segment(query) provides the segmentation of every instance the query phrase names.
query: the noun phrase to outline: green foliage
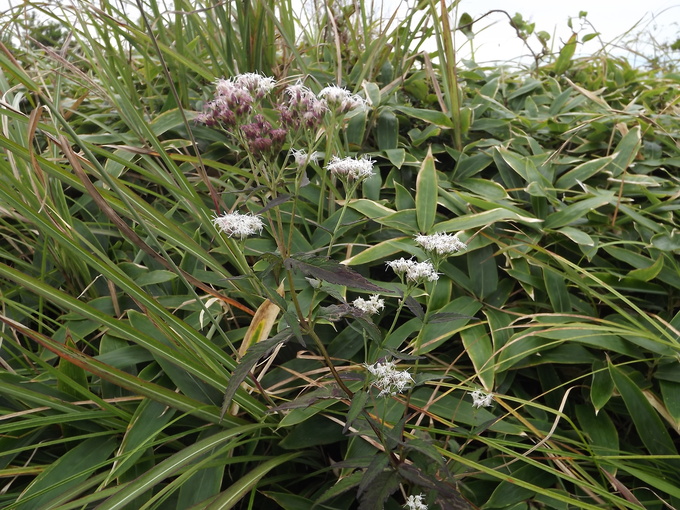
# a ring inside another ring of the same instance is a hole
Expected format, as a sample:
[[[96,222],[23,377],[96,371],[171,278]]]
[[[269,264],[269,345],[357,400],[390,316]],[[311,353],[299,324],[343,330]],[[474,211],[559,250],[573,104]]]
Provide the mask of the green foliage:
[[[680,427],[680,281],[678,223],[678,73],[641,70],[610,56],[577,57],[578,34],[551,55],[545,37],[519,15],[511,19],[519,37],[538,36],[544,50],[531,72],[466,63],[457,68],[450,11],[440,2],[422,2],[403,20],[377,21],[364,5],[331,3],[305,26],[286,2],[244,2],[200,6],[176,1],[172,13],[151,1],[143,14],[105,2],[99,9],[83,2],[74,11],[48,12],[55,34],[73,34],[69,58],[47,48],[11,48],[0,55],[0,87],[3,91],[0,173],[0,475],[7,481],[0,495],[2,508],[261,508],[274,503],[283,508],[399,508],[407,496],[422,493],[430,508],[660,508],[680,504],[678,438]],[[280,121],[277,100],[298,78],[314,92],[333,82],[359,93],[371,106],[328,117],[312,131],[286,138],[280,150],[257,158],[235,131],[214,129],[195,121],[213,95],[214,79],[248,71],[274,75],[279,83],[260,111],[273,125]],[[263,234],[241,241],[222,234],[214,216],[234,209],[265,219]],[[376,175],[357,181],[328,174],[331,157],[370,155]],[[368,370],[391,360],[411,378],[396,394],[379,396]],[[415,282],[384,264],[401,258],[433,262],[438,280]],[[427,251],[415,235],[456,232],[467,248],[445,256]],[[352,300],[378,293],[385,306],[370,316]],[[299,170],[289,151],[299,147],[322,154]],[[438,47],[430,56],[418,53],[423,38],[434,33]],[[472,38],[477,21],[463,15],[456,26]]]

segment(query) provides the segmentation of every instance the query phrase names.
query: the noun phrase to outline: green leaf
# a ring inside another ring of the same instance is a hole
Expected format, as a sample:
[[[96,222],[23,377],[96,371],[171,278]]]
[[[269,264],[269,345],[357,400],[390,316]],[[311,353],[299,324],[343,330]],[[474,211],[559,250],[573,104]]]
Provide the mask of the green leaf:
[[[469,178],[457,183],[461,186],[465,188],[479,196],[490,201],[500,201],[508,198],[508,195],[506,191],[501,185],[494,181],[476,178]]]
[[[554,73],[559,76],[569,69],[571,62],[571,60],[576,50],[577,40],[577,34],[573,33],[567,42],[560,51],[559,55],[554,66]]]
[[[494,390],[494,369],[495,363],[492,343],[484,325],[477,325],[461,331],[461,338],[466,351],[473,363],[477,377],[480,380],[485,391],[490,392]]]
[[[406,159],[406,153],[405,149],[399,149],[395,148],[393,149],[385,150],[384,154],[393,165],[398,168],[401,168],[404,163]]]
[[[88,393],[89,385],[86,371],[81,367],[77,366],[63,358],[60,358],[58,368],[60,375],[64,377],[57,380],[57,389],[72,396],[76,399],[88,399],[91,397]],[[70,337],[67,337],[66,344],[69,348],[74,349],[76,348]],[[77,385],[82,386],[82,390],[65,381],[71,381]]]
[[[531,159],[527,158],[501,147],[497,147],[496,149],[503,159],[523,180],[526,184],[525,190],[532,196],[547,196],[547,189],[552,184],[540,173]]]
[[[441,128],[454,128],[451,119],[447,115],[440,111],[414,108],[405,106],[395,106],[394,109],[400,111],[405,114],[418,119],[423,120]]]
[[[546,289],[552,308],[553,312],[562,313],[570,312],[572,308],[571,301],[565,281],[564,274],[558,272],[554,269],[549,267],[543,267],[543,275]]]
[[[527,216],[521,215],[503,208],[499,208],[479,213],[469,214],[438,223],[433,228],[433,232],[449,232],[466,230],[483,226],[490,225],[498,221],[515,220],[522,223],[535,224],[542,222],[542,220]]]
[[[343,429],[343,433],[346,433],[349,428],[356,419],[363,411],[366,407],[366,403],[369,397],[369,392],[363,391],[357,391],[352,398],[351,402],[350,407],[347,413],[345,425]]]
[[[343,428],[337,423],[321,415],[315,415],[294,427],[290,431],[286,437],[279,442],[279,446],[287,450],[303,450],[307,448],[330,444],[342,441],[344,437]]]
[[[472,251],[467,254],[467,260],[468,272],[475,295],[481,299],[486,298],[497,290],[499,281],[498,276],[498,268],[492,246],[486,246],[482,248]]]
[[[129,503],[141,495],[151,490],[159,484],[171,477],[175,476],[179,471],[199,461],[202,457],[213,453],[216,449],[226,455],[235,447],[234,438],[241,435],[250,434],[265,426],[264,424],[247,424],[218,432],[206,438],[196,442],[178,452],[173,454],[152,468],[105,500],[98,508],[102,510],[117,510],[123,508]],[[278,457],[277,460],[282,458],[291,459],[297,454]]]
[[[571,227],[562,227],[562,228],[555,230],[568,238],[572,241],[580,245],[589,246],[594,246],[595,242],[591,236],[581,230]]]
[[[556,229],[574,223],[590,212],[598,208],[611,202],[615,197],[614,191],[606,191],[600,193],[596,196],[581,199],[572,204],[565,207],[549,215],[545,221],[544,227],[547,229]]]
[[[664,404],[669,414],[675,422],[675,428],[676,430],[680,429],[680,383],[660,379],[659,384]]]
[[[590,389],[590,397],[596,414],[604,407],[613,395],[614,383],[607,369],[607,364],[603,361],[597,360],[593,362],[592,371],[593,369],[592,381]]]
[[[606,412],[602,411],[598,413],[593,410],[590,406],[584,405],[577,405],[575,408],[577,418],[582,430],[585,434],[596,458],[599,456],[603,457],[614,456],[620,454],[619,445],[619,435],[616,427]],[[605,464],[604,467],[614,475],[616,470],[609,465]]]
[[[357,199],[349,202],[348,206],[354,209],[367,217],[374,219],[383,217],[394,214],[398,212],[379,203],[372,200],[362,199]]]
[[[379,112],[377,123],[377,141],[379,150],[384,151],[393,150],[397,148],[398,142],[399,123],[397,117],[391,109],[385,108]]]
[[[168,409],[165,405],[146,398],[138,405],[123,437],[119,445],[118,454],[121,459],[115,466],[110,475],[111,478],[119,477],[133,466],[164,430],[168,423],[174,415],[174,410]]]
[[[393,292],[374,284],[358,273],[350,268],[331,259],[320,257],[307,256],[303,257],[292,257],[284,260],[284,266],[288,269],[299,271],[308,276],[331,283],[357,289],[391,294]]]
[[[659,274],[663,268],[664,264],[664,258],[661,254],[652,264],[645,268],[640,268],[632,270],[628,273],[628,277],[643,281],[649,281],[655,279]]]
[[[358,498],[360,501],[360,510],[380,510],[384,508],[384,504],[388,497],[397,490],[400,481],[394,470],[388,467],[388,457],[385,455],[376,455],[373,460],[366,470],[358,489]]]
[[[339,479],[336,483],[324,492],[316,501],[317,506],[311,508],[329,508],[324,506],[319,507],[320,504],[346,492],[351,489],[357,488],[364,476],[364,470],[356,470],[343,478]],[[331,510],[337,510],[335,507]]]
[[[166,270],[155,270],[143,274],[135,280],[137,284],[141,287],[148,285],[164,283],[165,282],[171,281],[177,278],[177,274],[171,272]]]
[[[22,494],[18,500],[17,510],[36,510],[48,508],[51,502],[59,498],[59,496],[71,490],[96,473],[101,466],[109,457],[116,447],[117,442],[114,437],[95,437],[86,440],[74,446],[38,475]]]
[[[213,460],[208,464],[196,463],[183,473],[184,477],[190,474],[185,480],[178,478],[174,480],[179,486],[177,498],[177,508],[188,509],[220,493],[225,475],[225,467],[220,463]],[[210,437],[215,432],[212,427],[207,429],[202,430],[198,437],[199,441]]]
[[[654,409],[635,382],[618,367],[609,362],[609,371],[616,387],[622,398],[640,438],[647,449],[653,455],[678,455],[675,445],[663,423]]]
[[[351,145],[349,146],[361,147],[363,143],[366,130],[366,112],[360,111],[350,118],[345,131],[347,142]]]
[[[437,206],[438,192],[438,184],[434,158],[430,147],[426,156],[421,165],[416,182],[416,194],[415,198],[416,208],[416,214],[419,230],[425,234],[429,233],[435,219]]]
[[[448,340],[457,332],[461,330],[469,323],[470,319],[464,318],[460,319],[443,322],[427,323],[422,327],[421,340],[421,349],[415,354],[424,354],[433,350]],[[481,302],[466,296],[463,296],[453,300],[443,308],[437,311],[437,313],[458,313],[464,316],[473,317],[480,310],[482,306]]]
[[[640,149],[641,145],[641,130],[639,126],[635,126],[625,135],[617,145],[613,154],[614,158],[612,162],[607,166],[611,172],[613,177],[619,177],[632,164]]]
[[[308,510],[312,509],[317,510],[338,510],[334,507],[331,507],[318,503],[318,500],[314,501],[298,495],[288,493],[267,491],[263,491],[264,495],[272,500],[277,504],[276,508],[279,508],[283,510]]]
[[[667,252],[676,252],[680,251],[680,235],[676,231],[669,233],[661,233],[656,235],[651,238],[651,241],[654,247],[660,250]]]
[[[472,29],[473,25],[473,21],[472,17],[466,12],[461,14],[457,28],[457,29],[462,31],[468,38],[471,38],[475,35]]]
[[[243,383],[259,360],[278,345],[288,340],[293,334],[291,328],[286,328],[273,337],[258,342],[249,347],[247,351],[234,370],[225,389],[224,398],[220,415],[220,419],[224,417],[239,386]]]

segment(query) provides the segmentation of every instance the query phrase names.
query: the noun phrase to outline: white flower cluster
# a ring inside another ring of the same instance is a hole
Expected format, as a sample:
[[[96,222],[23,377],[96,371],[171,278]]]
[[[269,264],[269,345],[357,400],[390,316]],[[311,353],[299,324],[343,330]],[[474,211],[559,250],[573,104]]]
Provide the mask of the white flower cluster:
[[[330,109],[335,110],[341,113],[344,113],[350,110],[362,107],[367,106],[367,101],[355,94],[351,94],[347,89],[334,85],[326,87],[319,92],[318,96],[325,100]]]
[[[439,256],[446,256],[456,252],[461,251],[467,248],[466,244],[460,241],[457,234],[437,233],[430,235],[419,235],[415,237],[415,242],[422,246],[425,251],[430,252]]]
[[[223,215],[213,218],[213,224],[230,237],[235,237],[242,240],[247,237],[261,232],[264,226],[262,220],[257,216],[241,214],[237,212],[225,213]]]
[[[373,295],[367,300],[360,297],[351,302],[354,307],[367,314],[372,315],[377,313],[384,309],[384,300],[377,295]]]
[[[372,384],[376,387],[381,390],[378,396],[392,395],[393,396],[404,391],[413,380],[410,374],[406,370],[400,371],[395,368],[395,363],[391,361],[387,361],[383,363],[376,363],[372,365],[365,364],[367,370],[372,374],[373,378]]]
[[[387,262],[387,264],[396,274],[405,276],[406,282],[418,284],[428,281],[435,281],[439,279],[439,276],[431,262],[427,261],[423,262],[419,262],[409,259],[400,258],[400,259]]]
[[[374,161],[367,157],[355,158],[347,157],[341,159],[334,155],[327,166],[327,170],[348,182],[361,180],[369,177],[373,175],[373,169]]]
[[[411,495],[407,498],[406,502],[407,503],[403,506],[409,510],[427,510],[428,506],[422,502],[424,498],[423,493],[418,495]]]
[[[263,97],[271,91],[276,85],[276,80],[271,77],[266,77],[256,73],[245,73],[237,75],[234,79],[234,82],[237,86],[242,87],[259,97]]]
[[[477,408],[486,407],[491,407],[493,403],[493,394],[489,393],[487,394],[480,390],[476,390],[470,393],[473,399],[473,407]]]
[[[311,162],[315,162],[319,160],[321,156],[320,153],[315,151],[309,154],[303,149],[298,150],[296,149],[291,149],[291,154],[295,161],[298,166],[302,167],[306,165]]]

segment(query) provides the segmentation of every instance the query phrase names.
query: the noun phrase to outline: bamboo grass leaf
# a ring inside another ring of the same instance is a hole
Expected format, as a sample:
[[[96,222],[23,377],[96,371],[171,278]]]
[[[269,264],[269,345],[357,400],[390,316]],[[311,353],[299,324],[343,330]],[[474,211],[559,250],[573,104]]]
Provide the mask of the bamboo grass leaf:
[[[234,438],[244,434],[251,433],[264,426],[260,424],[248,424],[231,428],[227,430],[218,432],[187,447],[169,457],[120,490],[97,506],[97,510],[116,510],[122,508],[137,497],[151,489],[168,478],[174,475],[181,469],[198,461],[202,457],[209,454],[216,448],[223,451],[225,455],[234,448]]]
[[[358,273],[348,267],[330,259],[319,257],[314,257],[306,256],[304,257],[292,257],[285,260],[284,264],[286,268],[299,271],[308,276],[334,284],[362,290],[391,294],[392,291],[374,284]]]
[[[196,508],[204,508],[207,510],[226,510],[237,505],[242,498],[249,492],[258,486],[261,479],[267,475],[270,471],[283,464],[288,463],[301,455],[297,452],[279,456],[265,462],[256,468],[252,470],[235,482],[218,496]]]
[[[657,413],[632,379],[616,366],[610,363],[609,370],[617,390],[621,395],[641,439],[643,443],[652,455],[678,455],[674,443],[659,417]]]
[[[36,510],[43,508],[62,494],[94,474],[101,464],[106,461],[117,445],[114,437],[99,437],[89,439],[73,447],[38,476],[20,496],[15,508],[19,510]]]
[[[434,159],[431,148],[429,148],[426,156],[423,161],[417,176],[415,201],[416,207],[416,216],[419,230],[425,234],[429,233],[435,221],[438,197],[438,179]]]
[[[293,336],[292,328],[286,328],[273,337],[258,342],[250,346],[245,355],[239,362],[232,374],[224,393],[222,408],[220,414],[220,418],[224,417],[235,395],[237,390],[245,380],[262,357],[266,355],[279,345],[285,342]]]

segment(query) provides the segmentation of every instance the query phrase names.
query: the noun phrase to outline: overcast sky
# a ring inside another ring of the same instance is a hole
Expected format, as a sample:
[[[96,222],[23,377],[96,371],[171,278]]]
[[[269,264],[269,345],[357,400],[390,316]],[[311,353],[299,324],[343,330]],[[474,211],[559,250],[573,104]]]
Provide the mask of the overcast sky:
[[[511,16],[518,12],[528,21],[535,22],[536,30],[547,31],[557,51],[572,33],[566,23],[570,16],[574,18],[573,27],[582,35],[595,31],[601,33],[601,39],[595,38],[578,49],[583,53],[591,54],[601,48],[603,43],[610,43],[636,26],[634,33],[646,28],[658,42],[674,42],[680,35],[680,0],[461,0],[457,9],[457,17],[465,11],[475,19],[494,9],[506,10]],[[507,61],[529,54],[510,27],[507,17],[499,13],[493,13],[482,20],[473,27],[475,33],[474,44],[476,62]],[[398,6],[415,5],[419,0],[364,0],[378,5],[383,1],[385,17],[391,15]],[[457,31],[456,38],[459,58],[469,58],[470,52],[464,36]],[[9,5],[22,5],[24,0],[0,0],[0,12],[5,11]],[[586,11],[588,20],[595,29],[586,26],[582,28],[578,17],[580,11]],[[639,46],[638,50],[648,54],[650,47]],[[313,3],[314,0],[292,0],[296,3]],[[540,46],[533,40],[534,47],[537,51]],[[49,0],[42,4],[50,4]]]
[[[465,11],[475,19],[492,10],[504,10],[512,16],[517,12],[521,13],[524,19],[535,23],[536,29],[548,32],[558,48],[572,35],[567,23],[569,17],[574,17],[573,28],[578,31],[581,27],[578,17],[580,11],[586,11],[588,20],[595,30],[587,26],[583,27],[581,35],[596,31],[601,34],[601,42],[594,38],[580,49],[585,53],[591,53],[598,50],[605,43],[611,42],[637,25],[636,31],[647,27],[659,42],[674,42],[680,35],[680,0],[570,0],[566,1],[552,0],[461,0],[458,6],[458,17]],[[528,53],[516,36],[505,15],[494,12],[474,26],[475,36],[474,43],[476,61],[481,62],[497,60],[506,61]],[[465,38],[458,31],[457,44],[460,48],[459,56],[466,57]],[[385,5],[393,9],[395,5],[404,4],[398,0],[384,0]],[[410,6],[416,0],[408,0]]]

